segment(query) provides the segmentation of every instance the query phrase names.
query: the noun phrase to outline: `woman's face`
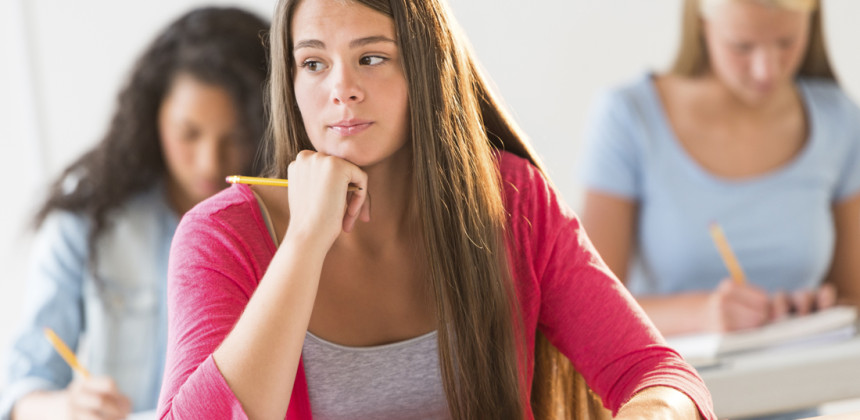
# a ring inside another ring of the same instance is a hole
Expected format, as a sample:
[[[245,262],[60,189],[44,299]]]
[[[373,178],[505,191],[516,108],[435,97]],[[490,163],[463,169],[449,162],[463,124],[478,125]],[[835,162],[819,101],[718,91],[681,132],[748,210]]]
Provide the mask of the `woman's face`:
[[[712,71],[737,96],[743,101],[753,105],[762,102],[780,87],[790,82],[798,70],[807,48],[810,28],[810,13],[762,5],[752,1],[738,1],[728,0],[710,8],[703,19],[704,35]]]
[[[226,176],[240,173],[248,167],[253,151],[251,143],[246,139],[241,138],[238,115],[232,98],[226,90],[218,86],[204,83],[187,74],[179,74],[173,81],[160,107],[158,118],[159,132],[168,174],[168,191],[174,204],[181,213],[224,188]]]
[[[403,148],[409,135],[407,85],[396,40],[393,20],[385,15],[352,1],[325,0],[303,0],[295,12],[291,24],[291,37],[295,66],[293,70],[295,96],[309,139],[317,151],[340,157],[365,168],[384,161]]]

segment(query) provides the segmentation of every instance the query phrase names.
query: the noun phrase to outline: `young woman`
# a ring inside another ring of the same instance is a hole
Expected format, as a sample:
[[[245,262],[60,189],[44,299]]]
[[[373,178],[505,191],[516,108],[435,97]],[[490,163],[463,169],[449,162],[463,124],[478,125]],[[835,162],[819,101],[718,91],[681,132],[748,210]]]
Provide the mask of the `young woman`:
[[[19,420],[53,418],[122,419],[131,412],[155,409],[163,371],[167,321],[165,301],[168,251],[179,217],[196,204],[225,187],[224,176],[240,171],[253,171],[251,161],[265,130],[263,92],[267,68],[267,53],[260,36],[269,24],[258,17],[239,9],[205,8],[189,12],[165,28],[139,59],[118,99],[118,109],[103,140],[61,173],[35,220],[39,230],[34,246],[34,261],[23,323],[11,353],[7,386],[2,399],[2,417]],[[43,335],[43,327],[51,327],[72,349],[80,349],[86,336],[81,362],[93,374],[88,378],[74,377],[71,370]]]
[[[583,162],[586,191],[583,222],[599,253],[630,290],[664,335],[706,331],[728,331],[759,326],[792,312],[802,314],[833,305],[838,300],[856,303],[860,297],[860,259],[856,258],[860,245],[860,111],[835,82],[823,43],[821,13],[816,0],[688,0],[685,4],[683,37],[674,68],[667,74],[648,74],[603,96],[592,115]],[[733,282],[708,231],[710,223],[720,224],[747,277],[746,285]]]
[[[237,185],[206,201],[182,218],[170,256],[168,299],[170,318],[167,365],[158,413],[163,418],[337,419],[352,418],[527,418],[559,409],[530,406],[536,334],[540,331],[568,357],[618,418],[713,418],[709,395],[695,372],[670,349],[593,250],[578,223],[543,176],[526,141],[490,94],[444,3],[432,0],[283,0],[277,7],[271,38],[272,53],[269,176],[290,179],[290,189]]]

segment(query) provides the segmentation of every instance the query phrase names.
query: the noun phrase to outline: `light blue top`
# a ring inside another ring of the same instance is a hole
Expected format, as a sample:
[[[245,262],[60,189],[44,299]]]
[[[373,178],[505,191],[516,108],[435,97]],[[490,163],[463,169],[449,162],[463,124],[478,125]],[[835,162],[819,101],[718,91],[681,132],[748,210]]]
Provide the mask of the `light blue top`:
[[[816,79],[799,79],[796,83],[802,98],[809,126],[809,136],[802,150],[790,162],[768,173],[739,180],[729,180],[709,173],[688,154],[672,131],[650,74],[646,74],[632,82],[602,95],[592,113],[586,133],[586,148],[582,158],[582,178],[587,188],[635,200],[639,207],[636,237],[637,260],[629,272],[628,287],[637,295],[663,294],[712,289],[729,274],[709,234],[710,222],[719,222],[750,282],[771,292],[816,287],[826,276],[834,251],[835,235],[832,205],[859,193],[860,187],[860,110],[835,83]]]
[[[177,215],[167,206],[165,190],[160,185],[129,200],[114,213],[112,223],[99,239],[96,250],[98,281],[88,267],[88,235],[90,221],[82,216],[65,212],[55,212],[46,219],[35,238],[23,315],[6,365],[8,385],[0,399],[0,418],[9,419],[12,406],[20,397],[37,390],[52,390],[65,388],[73,377],[71,370],[46,339],[42,327],[49,326],[73,349],[77,349],[81,363],[94,375],[109,375],[115,380],[120,390],[132,400],[134,412],[155,409],[160,390],[166,345],[166,277],[169,246],[178,222]]]

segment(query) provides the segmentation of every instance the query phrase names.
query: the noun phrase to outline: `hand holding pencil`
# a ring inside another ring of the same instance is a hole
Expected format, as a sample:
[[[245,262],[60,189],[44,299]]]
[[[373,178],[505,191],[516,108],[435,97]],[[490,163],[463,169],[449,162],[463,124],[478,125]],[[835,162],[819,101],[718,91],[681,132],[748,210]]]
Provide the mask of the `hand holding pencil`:
[[[263,185],[268,186],[289,187],[289,181],[285,179],[269,178],[236,175],[226,176],[226,182],[233,184]],[[363,189],[355,185],[349,185],[347,190],[351,192]]]
[[[772,317],[772,301],[765,291],[747,283],[747,279],[720,225],[714,222],[708,228],[722,260],[730,274],[730,280],[723,281],[710,296],[711,305],[709,305],[715,313],[712,317],[716,325],[712,328],[721,331],[730,331],[746,329],[760,326],[770,321]]]
[[[367,189],[368,175],[358,166],[342,158],[308,150],[302,150],[288,168],[288,175],[291,180],[240,176],[236,175],[227,177],[227,182],[257,185],[288,187],[289,208],[282,211],[289,213],[289,233],[314,232],[306,236],[316,238],[313,245],[321,245],[326,252],[337,237],[343,232],[350,232],[359,218],[367,223],[370,219],[370,202]],[[256,190],[263,198],[272,191]],[[276,207],[274,213],[280,213]]]
[[[87,418],[105,420],[116,420],[125,419],[131,412],[132,406],[130,400],[120,391],[115,383],[111,378],[94,376],[80,363],[74,353],[51,328],[45,327],[43,331],[46,338],[67,364],[80,375],[70,383],[66,389],[58,392],[66,395],[67,402],[59,406],[47,403],[51,396],[41,395],[35,393],[24,396],[16,405],[16,409],[37,413],[36,417],[55,418]]]

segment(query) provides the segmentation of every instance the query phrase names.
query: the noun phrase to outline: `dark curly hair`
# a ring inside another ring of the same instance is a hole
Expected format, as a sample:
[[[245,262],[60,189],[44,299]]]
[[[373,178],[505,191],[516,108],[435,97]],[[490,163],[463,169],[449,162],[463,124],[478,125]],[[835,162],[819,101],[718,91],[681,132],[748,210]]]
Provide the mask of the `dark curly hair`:
[[[180,74],[187,74],[203,82],[224,88],[231,96],[238,111],[242,136],[257,147],[265,133],[264,95],[268,63],[268,53],[264,41],[268,31],[268,22],[253,14],[239,8],[197,8],[182,16],[165,28],[138,59],[118,97],[116,110],[106,134],[98,144],[65,169],[51,185],[48,197],[35,216],[34,224],[37,229],[53,210],[64,210],[82,214],[92,221],[89,233],[90,265],[94,262],[95,239],[106,229],[111,211],[136,194],[163,180],[166,170],[158,129],[158,111],[174,78]],[[259,172],[254,166],[248,171]]]

